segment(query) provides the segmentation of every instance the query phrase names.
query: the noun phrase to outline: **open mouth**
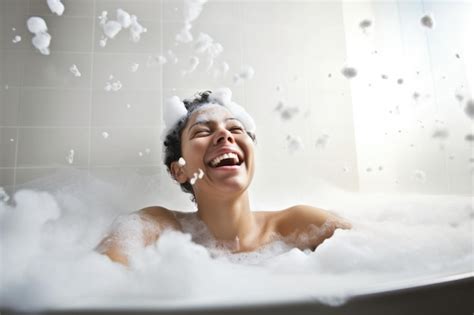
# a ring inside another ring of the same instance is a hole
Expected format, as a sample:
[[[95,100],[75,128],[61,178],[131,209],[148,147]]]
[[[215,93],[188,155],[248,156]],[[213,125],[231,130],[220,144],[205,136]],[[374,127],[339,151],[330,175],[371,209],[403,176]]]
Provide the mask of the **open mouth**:
[[[228,152],[220,155],[208,162],[208,166],[212,168],[217,168],[227,166],[239,166],[243,163],[243,159],[237,155],[238,154],[232,152]]]

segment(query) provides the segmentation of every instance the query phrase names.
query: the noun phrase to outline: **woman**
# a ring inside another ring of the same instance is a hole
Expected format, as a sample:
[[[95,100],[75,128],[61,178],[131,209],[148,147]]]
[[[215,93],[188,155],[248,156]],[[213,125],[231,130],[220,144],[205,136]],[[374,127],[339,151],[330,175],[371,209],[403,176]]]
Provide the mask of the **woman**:
[[[326,239],[332,236],[336,228],[351,229],[350,223],[326,211],[306,205],[298,205],[278,211],[252,211],[249,202],[248,189],[254,174],[254,157],[255,127],[253,121],[243,108],[231,101],[231,93],[229,89],[222,89],[212,93],[208,91],[198,94],[196,98],[182,103],[176,98],[167,106],[168,110],[165,114],[166,123],[173,127],[166,132],[165,149],[165,163],[172,177],[180,184],[183,191],[191,193],[198,210],[193,213],[185,213],[171,210],[158,206],[144,208],[121,220],[112,231],[98,246],[98,250],[117,262],[127,265],[131,254],[129,249],[131,243],[141,246],[146,246],[154,243],[165,229],[173,229],[183,231],[193,231],[183,226],[202,224],[215,241],[213,244],[222,246],[233,252],[253,251],[277,239],[281,239],[292,246],[302,249],[314,249]],[[127,220],[135,222],[134,236],[122,228]],[[198,241],[198,235],[192,235],[194,241]]]

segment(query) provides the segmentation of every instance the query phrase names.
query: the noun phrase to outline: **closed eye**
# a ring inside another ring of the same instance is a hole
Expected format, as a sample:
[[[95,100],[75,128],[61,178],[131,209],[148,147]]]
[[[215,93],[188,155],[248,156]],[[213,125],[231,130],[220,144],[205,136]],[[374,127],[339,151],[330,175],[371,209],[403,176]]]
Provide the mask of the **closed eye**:
[[[233,127],[229,128],[230,131],[234,133],[242,133],[244,131],[242,127],[235,126],[237,127]]]
[[[195,132],[194,135],[195,136],[205,136],[210,134],[210,131],[208,130],[199,130]]]

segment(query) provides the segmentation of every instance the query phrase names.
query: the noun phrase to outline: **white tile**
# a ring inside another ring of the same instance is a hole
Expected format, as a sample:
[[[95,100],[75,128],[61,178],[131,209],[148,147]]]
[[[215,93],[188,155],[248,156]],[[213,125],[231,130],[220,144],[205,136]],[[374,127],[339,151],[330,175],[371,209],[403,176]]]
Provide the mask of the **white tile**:
[[[48,127],[59,126],[67,127],[76,126],[88,126],[90,118],[90,90],[82,89],[76,90],[66,89],[22,88],[21,103],[19,107],[18,120],[20,125],[25,126],[44,126]]]
[[[95,54],[94,59],[93,88],[104,91],[108,82],[112,83],[118,80],[121,84],[121,89],[146,89],[161,90],[161,66],[153,66],[147,61],[151,55],[145,54]],[[138,64],[136,71],[132,68]],[[116,91],[110,91],[111,95]],[[114,79],[109,79],[111,75]]]
[[[60,17],[50,16],[52,17],[44,17],[48,26],[48,31],[52,37],[50,47],[50,51],[88,52],[92,52],[93,42],[93,18],[84,17],[84,18],[60,16]]]
[[[28,51],[14,51],[6,50],[2,52],[2,59],[0,63],[3,63],[3,67],[4,72],[2,73],[3,81],[3,85],[14,86],[21,86],[23,78],[25,66],[27,55]]]
[[[65,8],[62,17],[68,17],[72,16],[79,17],[90,17],[94,16],[94,0],[61,0]],[[43,16],[58,16],[50,10],[47,4],[47,1],[39,0],[29,0],[29,15],[36,16],[40,15]]]
[[[144,166],[152,164],[157,164],[161,163],[161,153],[162,147],[160,135],[161,128],[93,128],[91,138],[91,166],[124,165]],[[107,133],[106,138],[102,133]]]
[[[18,142],[17,135],[17,128],[0,128],[0,167],[15,167],[15,162],[17,142]]]
[[[18,123],[18,112],[20,93],[21,88],[15,87],[9,87],[6,89],[4,85],[0,85],[0,126],[16,126]]]
[[[22,167],[41,166],[46,167],[69,166],[87,166],[88,156],[89,128],[20,128],[20,133],[18,147],[18,161],[17,166]],[[70,150],[74,150],[72,163],[69,163],[68,158],[71,154]]]
[[[11,197],[12,193],[14,190],[14,168],[0,168],[0,187],[4,188],[5,192]]]
[[[89,88],[91,77],[91,54],[87,53],[58,53],[52,52],[50,56],[45,56],[36,51],[34,52],[29,52],[22,61],[24,64],[25,74],[24,72],[23,86],[32,87],[54,87],[77,88]],[[78,78],[71,73],[70,68],[74,63],[82,75]]]
[[[161,127],[161,117],[162,95],[159,91],[131,90],[120,90],[116,92],[109,92],[102,90],[94,90],[92,97],[92,111],[91,122],[92,126],[150,126]]]

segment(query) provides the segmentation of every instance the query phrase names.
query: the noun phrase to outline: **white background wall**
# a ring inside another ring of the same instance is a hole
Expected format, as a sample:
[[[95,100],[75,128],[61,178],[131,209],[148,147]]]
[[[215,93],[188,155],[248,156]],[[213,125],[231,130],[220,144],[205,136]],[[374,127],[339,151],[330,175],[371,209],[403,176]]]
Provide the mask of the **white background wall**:
[[[62,17],[49,12],[45,0],[1,0],[0,41],[0,186],[14,187],[65,167],[84,169],[98,176],[107,176],[121,169],[160,177],[162,191],[177,193],[161,163],[161,105],[167,96],[189,97],[199,90],[228,86],[234,91],[234,99],[253,115],[258,125],[257,170],[253,190],[263,198],[278,194],[310,191],[315,180],[320,179],[347,190],[368,191],[472,194],[472,173],[469,162],[473,148],[463,137],[472,130],[472,124],[455,98],[453,90],[461,85],[466,99],[472,95],[472,69],[468,69],[466,38],[472,38],[472,5],[468,2],[399,2],[279,1],[208,1],[199,17],[193,24],[192,33],[206,32],[224,46],[224,52],[215,62],[228,61],[230,69],[226,76],[216,78],[201,65],[192,73],[182,77],[181,70],[188,68],[188,59],[195,54],[192,44],[176,44],[174,37],[182,26],[182,1],[168,0],[63,0],[66,10]],[[131,42],[124,30],[104,48],[99,46],[101,31],[97,18],[104,9],[114,19],[117,7],[136,15],[148,30],[138,43]],[[35,14],[46,20],[52,36],[51,55],[43,56],[31,46],[31,36],[26,29],[26,19]],[[167,63],[161,66],[146,66],[150,56],[165,55],[170,48],[179,57],[178,64]],[[233,84],[232,77],[244,64],[255,68],[255,78],[238,85]],[[439,142],[431,138],[436,120],[442,120],[450,134],[441,151]],[[282,120],[275,109],[279,101],[299,108],[298,114],[288,121]],[[436,28],[428,31],[418,21],[425,12],[434,12]],[[110,75],[120,80],[124,87],[115,93],[103,90]],[[301,138],[305,149],[294,152],[288,149],[287,135]],[[349,82],[339,71],[345,65],[356,66],[360,74]],[[375,23],[369,32],[363,33],[358,24],[367,17]],[[330,135],[326,148],[317,147],[315,141],[324,134]],[[415,170],[421,170],[427,175],[424,182],[412,178]],[[83,75],[75,78],[68,70],[75,63]],[[422,95],[420,104],[415,104],[411,96],[415,88]],[[71,148],[75,150],[74,163],[69,165],[66,158]],[[23,41],[15,44],[10,40],[19,34]],[[394,80],[403,76],[405,84],[399,86]],[[399,105],[400,114],[386,113]],[[139,63],[138,71],[132,73],[130,66]],[[388,74],[389,80],[380,79],[381,72]],[[100,135],[105,131],[110,135],[106,140]],[[453,54],[459,51],[462,59],[455,58]],[[423,120],[423,131],[418,120]]]

